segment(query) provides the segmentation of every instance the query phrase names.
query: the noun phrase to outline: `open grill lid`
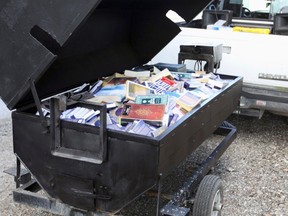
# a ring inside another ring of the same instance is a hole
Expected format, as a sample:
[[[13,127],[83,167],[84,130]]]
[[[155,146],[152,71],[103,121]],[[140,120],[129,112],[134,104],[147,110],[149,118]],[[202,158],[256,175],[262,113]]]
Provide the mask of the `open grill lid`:
[[[155,55],[174,37],[179,33],[180,29],[165,16],[170,9],[175,11],[187,21],[191,20],[211,1],[203,0],[194,1],[188,0],[61,0],[0,0],[0,96],[10,110],[34,103],[31,91],[31,83],[35,83],[37,93],[41,99],[67,90],[87,82],[95,81],[99,77],[106,76],[137,66],[147,63]]]

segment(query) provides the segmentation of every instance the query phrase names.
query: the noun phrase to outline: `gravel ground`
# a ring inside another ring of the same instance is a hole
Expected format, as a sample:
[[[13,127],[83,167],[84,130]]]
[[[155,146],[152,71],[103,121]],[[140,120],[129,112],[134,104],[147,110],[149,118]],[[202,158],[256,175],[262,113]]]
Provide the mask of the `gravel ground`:
[[[224,207],[221,215],[230,216],[252,216],[256,215],[265,216],[280,216],[288,215],[288,129],[287,118],[275,115],[269,113],[265,113],[261,120],[250,117],[232,115],[228,120],[238,128],[238,137],[219,160],[212,173],[220,176],[223,181],[224,187]],[[15,158],[13,154],[11,131],[11,123],[10,119],[3,119],[0,124],[0,177],[1,181],[0,188],[0,215],[6,216],[15,215],[37,215],[52,216],[52,214],[47,213],[13,202],[12,195],[12,191],[15,187],[13,179],[14,178],[2,172],[15,163]],[[182,164],[163,180],[163,193],[170,194],[174,192],[184,178],[189,176],[193,170],[210,151],[221,137],[213,135],[196,151]],[[154,215],[156,206],[156,198],[144,195],[122,210],[118,215]],[[165,199],[160,201],[164,203]]]

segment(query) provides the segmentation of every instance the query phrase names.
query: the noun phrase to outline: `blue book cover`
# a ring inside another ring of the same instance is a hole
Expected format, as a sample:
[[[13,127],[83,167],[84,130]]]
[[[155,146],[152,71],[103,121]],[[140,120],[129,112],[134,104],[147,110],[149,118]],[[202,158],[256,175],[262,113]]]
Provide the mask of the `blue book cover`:
[[[121,102],[125,99],[126,91],[126,86],[125,84],[121,84],[119,85],[107,85],[103,87],[95,94],[94,93],[95,98],[91,99],[89,99],[90,101],[92,100],[96,102],[104,102],[108,103],[115,102]]]

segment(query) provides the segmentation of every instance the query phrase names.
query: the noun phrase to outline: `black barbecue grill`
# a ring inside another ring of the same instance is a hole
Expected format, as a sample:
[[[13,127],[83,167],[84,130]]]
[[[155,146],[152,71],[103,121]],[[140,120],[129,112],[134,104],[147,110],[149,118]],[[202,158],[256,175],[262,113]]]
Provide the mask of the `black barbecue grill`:
[[[161,214],[168,215],[170,211],[175,215],[181,215],[183,200],[188,198],[190,189],[196,186],[212,167],[236,136],[236,129],[230,125],[221,123],[237,108],[243,78],[221,75],[221,78],[232,80],[227,87],[191,111],[156,138],[106,129],[106,106],[76,101],[64,105],[60,94],[87,82],[95,82],[98,78],[141,65],[145,64],[155,55],[174,37],[179,33],[180,29],[165,16],[168,10],[172,9],[189,21],[210,2],[209,1],[171,0],[93,0],[29,1],[2,0],[0,4],[0,45],[1,49],[0,58],[0,93],[3,100],[12,112],[14,151],[17,159],[16,180],[17,189],[13,193],[14,201],[36,206],[54,213],[63,214],[100,212],[115,213],[154,186],[166,175],[183,161],[209,136],[214,132],[226,135],[224,139],[211,155],[187,182],[179,193],[162,209]],[[60,113],[69,105],[95,108],[101,111],[101,127],[97,127],[60,120]],[[50,102],[51,118],[45,117],[41,110],[41,103],[44,99]],[[44,189],[48,196],[42,196],[35,192]],[[23,165],[27,169],[26,173],[20,170]],[[35,115],[37,110],[41,115]]]

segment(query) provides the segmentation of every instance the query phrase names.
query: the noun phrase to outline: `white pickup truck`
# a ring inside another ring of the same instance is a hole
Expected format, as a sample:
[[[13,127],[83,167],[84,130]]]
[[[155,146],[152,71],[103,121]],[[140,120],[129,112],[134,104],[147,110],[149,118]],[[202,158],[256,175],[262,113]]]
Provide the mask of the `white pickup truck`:
[[[239,112],[243,114],[261,117],[265,110],[281,115],[288,116],[288,36],[284,35],[248,33],[244,32],[235,32],[228,28],[224,28],[221,30],[211,30],[200,28],[181,27],[182,31],[161,51],[151,60],[152,64],[159,62],[178,63],[178,54],[180,45],[215,44],[222,44],[224,53],[223,54],[221,63],[217,73],[229,74],[244,77],[243,88]],[[190,60],[185,62],[188,68],[192,69],[196,61]]]

